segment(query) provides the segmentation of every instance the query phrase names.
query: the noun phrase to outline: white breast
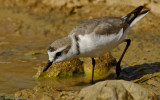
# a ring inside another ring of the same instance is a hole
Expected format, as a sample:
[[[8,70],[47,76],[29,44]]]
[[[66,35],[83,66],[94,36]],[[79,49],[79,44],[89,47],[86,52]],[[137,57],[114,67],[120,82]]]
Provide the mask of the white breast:
[[[79,37],[79,42],[80,54],[81,52],[80,56],[94,57],[98,57],[103,55],[105,53],[111,50],[117,46],[119,43],[120,45],[123,35],[122,37],[123,33],[123,29],[122,28],[118,34],[104,35],[99,35],[94,33],[82,35],[77,36]]]

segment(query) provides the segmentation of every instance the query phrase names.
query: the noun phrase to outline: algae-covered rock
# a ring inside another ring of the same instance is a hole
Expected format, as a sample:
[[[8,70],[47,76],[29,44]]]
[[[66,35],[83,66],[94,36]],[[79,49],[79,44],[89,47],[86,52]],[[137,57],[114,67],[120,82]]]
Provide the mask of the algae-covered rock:
[[[43,72],[43,67],[44,69],[45,65],[40,66],[36,75],[35,76],[36,79],[47,78],[54,78],[67,77],[71,77],[76,76],[81,74],[85,74],[86,77],[87,75],[87,77],[92,75],[92,62],[91,58],[87,57],[87,58],[74,59],[69,61],[62,62],[54,64],[45,72]],[[97,76],[98,78],[102,76],[107,74],[108,73],[111,66],[113,66],[114,58],[110,55],[112,54],[108,53],[103,56],[98,58],[95,58],[96,65],[95,66],[95,72],[94,76],[96,77]]]
[[[45,72],[43,72],[43,70],[45,66],[45,65],[40,66],[36,75],[35,76],[36,79],[46,78],[50,78],[65,77],[69,77],[73,76],[77,74],[83,74],[84,72],[82,64],[82,63],[83,62],[78,59],[73,59],[73,60],[62,62],[54,64]]]
[[[95,58],[95,67],[94,74],[95,78],[100,78],[102,75],[102,78],[105,74],[105,77],[108,73],[109,75],[110,70],[108,70],[112,67],[114,63],[114,59],[110,53],[106,53],[104,56]],[[83,63],[85,75],[90,77],[92,74],[92,70],[93,66],[92,63],[92,59],[90,58],[81,58],[81,60],[85,63]]]

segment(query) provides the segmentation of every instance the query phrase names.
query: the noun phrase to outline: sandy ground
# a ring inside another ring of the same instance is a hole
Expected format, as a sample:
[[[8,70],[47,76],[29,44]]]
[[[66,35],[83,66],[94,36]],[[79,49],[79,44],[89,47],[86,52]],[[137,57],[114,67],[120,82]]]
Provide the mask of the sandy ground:
[[[124,58],[122,62],[122,65],[124,69],[123,76],[122,74],[121,79],[132,81],[141,84],[146,87],[151,89],[158,95],[160,95],[160,55],[159,45],[160,41],[160,28],[158,28],[160,24],[159,16],[159,12],[155,10],[159,3],[148,2],[144,1],[145,2],[130,4],[126,4],[115,2],[108,2],[108,4],[103,2],[83,3],[80,5],[76,4],[73,6],[64,6],[56,8],[57,7],[46,7],[39,4],[35,5],[32,3],[26,7],[24,3],[17,5],[17,2],[12,4],[8,2],[8,6],[1,1],[0,4],[4,4],[0,8],[0,48],[0,65],[1,66],[0,76],[2,76],[0,84],[1,84],[1,88],[0,95],[12,95],[14,94],[19,97],[27,97],[31,98],[36,97],[40,97],[44,95],[44,93],[51,98],[57,98],[62,99],[65,94],[68,99],[72,97],[77,95],[81,87],[80,88],[59,89],[52,87],[46,82],[35,82],[32,77],[36,74],[37,70],[36,68],[41,64],[46,62],[48,58],[47,57],[46,50],[49,44],[58,38],[65,36],[70,32],[73,27],[83,20],[97,17],[106,16],[122,16],[134,9],[138,5],[147,3],[146,8],[151,9],[151,12],[131,29],[127,37],[131,39],[132,41],[131,45]],[[117,48],[113,50],[112,55],[118,60],[124,48],[125,44],[121,44]],[[61,86],[57,82],[57,87]],[[129,1],[132,2],[132,0]]]

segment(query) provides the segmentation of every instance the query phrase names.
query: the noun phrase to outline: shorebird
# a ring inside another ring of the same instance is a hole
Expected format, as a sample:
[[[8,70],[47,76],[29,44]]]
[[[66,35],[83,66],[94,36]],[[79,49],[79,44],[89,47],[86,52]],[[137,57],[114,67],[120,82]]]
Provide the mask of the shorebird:
[[[43,70],[44,73],[52,64],[53,64],[75,58],[82,57],[91,57],[92,59],[92,66],[93,64],[92,73],[92,78],[91,83],[94,83],[94,73],[95,61],[94,57],[99,57],[110,51],[116,47],[123,42],[127,43],[125,48],[119,60],[116,65],[116,73],[117,77],[119,77],[121,70],[120,64],[127,50],[130,45],[131,41],[130,39],[125,39],[125,37],[132,26],[142,18],[149,12],[149,10],[141,11],[144,7],[140,6],[128,14],[124,16],[120,17],[100,17],[92,19],[90,19],[81,23],[74,28],[73,29],[68,36],[65,37],[57,40],[52,43],[48,49],[48,53],[49,59],[47,64]]]

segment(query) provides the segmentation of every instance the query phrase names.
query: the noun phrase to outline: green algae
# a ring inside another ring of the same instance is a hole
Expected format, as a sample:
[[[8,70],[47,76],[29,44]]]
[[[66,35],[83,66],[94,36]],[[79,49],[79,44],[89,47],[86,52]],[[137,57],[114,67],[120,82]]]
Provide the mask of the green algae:
[[[82,61],[81,61],[78,59],[74,59],[70,61],[61,62],[53,65],[45,72],[42,72],[42,71],[44,67],[44,65],[40,66],[36,75],[35,74],[35,79],[41,79],[45,78],[43,79],[50,78],[59,78],[72,77],[80,74],[84,74],[84,70],[82,65]]]
[[[106,53],[104,56],[95,58],[95,61],[96,65],[95,63],[94,77],[100,79],[100,78],[106,76],[109,72],[110,74],[110,68],[114,66],[113,65],[114,59],[110,53]],[[83,61],[84,59],[84,63],[83,64],[86,77],[91,77],[92,73],[92,62],[91,58],[84,58]]]
[[[47,79],[49,78],[50,79],[60,78],[73,77],[82,75],[86,77],[90,77],[92,74],[92,66],[93,68],[91,58],[87,57],[87,58],[74,59],[69,61],[62,62],[55,64],[54,64],[45,72],[43,72],[43,67],[44,69],[45,65],[44,63],[42,66],[39,66],[38,71],[35,76],[35,78],[36,80]],[[95,69],[95,75],[93,76],[97,77],[100,77],[107,74],[109,71],[110,67],[114,66],[113,65],[114,58],[112,57],[110,53],[107,53],[107,54],[101,57],[97,58],[95,58],[96,62]]]

